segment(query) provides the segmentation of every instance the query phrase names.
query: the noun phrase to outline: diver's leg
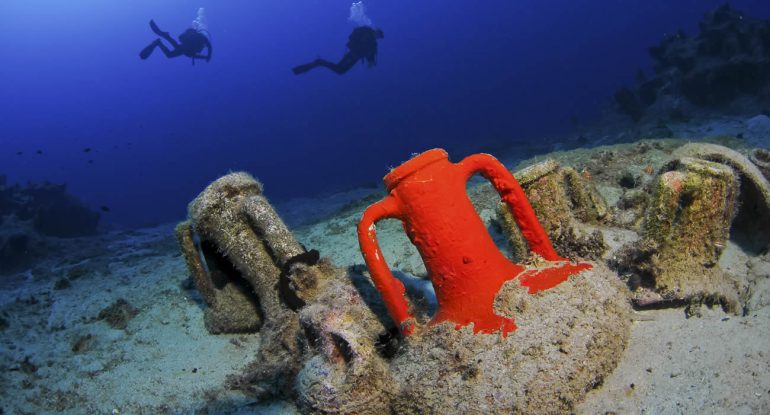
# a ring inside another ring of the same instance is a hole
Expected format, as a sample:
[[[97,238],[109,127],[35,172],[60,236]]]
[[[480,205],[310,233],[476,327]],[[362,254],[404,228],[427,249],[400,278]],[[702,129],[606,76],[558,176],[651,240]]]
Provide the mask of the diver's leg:
[[[167,58],[172,58],[180,56],[183,54],[178,48],[171,50],[158,39],[157,41],[157,45],[161,50]]]
[[[296,66],[293,69],[292,67],[292,71],[295,75],[299,75],[309,71],[319,66],[321,66],[322,59],[316,59],[315,61],[308,63]]]
[[[157,35],[169,42],[174,49],[178,49],[179,45],[177,41],[167,32],[161,31],[160,29],[154,21],[155,20],[151,20],[150,23],[151,30]]]
[[[347,53],[338,63],[335,63],[324,60],[320,60],[319,65],[324,66],[328,68],[338,74],[341,75],[345,73],[349,70],[357,63],[359,59],[351,53]]]

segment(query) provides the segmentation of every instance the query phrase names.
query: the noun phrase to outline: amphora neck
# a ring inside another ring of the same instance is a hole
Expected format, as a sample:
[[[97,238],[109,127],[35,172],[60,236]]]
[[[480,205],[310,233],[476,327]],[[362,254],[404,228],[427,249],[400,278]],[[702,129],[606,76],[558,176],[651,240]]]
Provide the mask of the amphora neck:
[[[448,160],[448,154],[445,150],[436,148],[438,149],[432,149],[415,156],[389,172],[383,179],[385,183],[387,191],[391,191],[403,180],[414,173],[437,161]]]

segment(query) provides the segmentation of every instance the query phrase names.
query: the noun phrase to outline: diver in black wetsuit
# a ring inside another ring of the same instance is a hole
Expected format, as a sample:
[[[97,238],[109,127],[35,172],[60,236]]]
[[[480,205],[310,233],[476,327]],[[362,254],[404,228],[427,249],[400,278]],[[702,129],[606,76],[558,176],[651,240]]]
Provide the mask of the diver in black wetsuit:
[[[158,46],[167,58],[171,58],[183,55],[192,58],[193,65],[196,59],[204,59],[208,62],[210,61],[212,52],[212,46],[207,36],[203,32],[190,28],[181,34],[178,42],[167,32],[161,31],[152,19],[150,25],[152,31],[160,37],[152,42],[140,52],[140,59],[147,59]],[[171,44],[172,50],[163,44],[160,38],[164,39]],[[204,47],[207,48],[207,55],[200,55]]]
[[[319,58],[312,62],[294,67],[292,70],[295,75],[298,75],[320,66],[326,67],[331,70],[340,75],[345,73],[355,65],[358,61],[366,61],[370,67],[376,65],[377,49],[377,39],[382,39],[384,35],[382,30],[373,28],[369,26],[359,26],[353,30],[349,37],[347,44],[348,51],[338,63],[332,62]]]

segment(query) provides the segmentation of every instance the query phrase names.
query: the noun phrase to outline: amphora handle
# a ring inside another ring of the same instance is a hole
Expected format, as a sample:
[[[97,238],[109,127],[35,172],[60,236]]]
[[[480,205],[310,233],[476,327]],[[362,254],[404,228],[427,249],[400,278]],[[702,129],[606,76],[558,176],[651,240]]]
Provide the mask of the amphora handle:
[[[558,255],[554,249],[546,232],[540,223],[523,190],[513,175],[499,160],[488,154],[476,154],[467,157],[457,164],[466,176],[466,180],[478,172],[489,181],[509,208],[522,234],[526,240],[531,251],[550,261],[561,261],[566,260]]]
[[[373,282],[383,298],[390,316],[394,319],[402,334],[406,336],[410,335],[414,328],[414,317],[409,311],[409,306],[405,297],[405,288],[402,282],[395,278],[388,267],[379,246],[376,235],[375,223],[380,220],[388,218],[402,219],[396,199],[389,195],[382,200],[368,207],[365,211],[358,225],[358,235],[360,248],[370,272]]]

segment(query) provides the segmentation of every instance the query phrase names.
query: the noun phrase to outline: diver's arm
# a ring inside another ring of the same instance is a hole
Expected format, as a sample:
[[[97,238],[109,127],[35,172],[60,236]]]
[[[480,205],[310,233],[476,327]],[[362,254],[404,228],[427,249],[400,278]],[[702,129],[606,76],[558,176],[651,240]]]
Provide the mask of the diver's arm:
[[[207,54],[205,57],[206,61],[209,62],[211,58],[212,52],[212,46],[208,38],[206,38],[206,42]]]

